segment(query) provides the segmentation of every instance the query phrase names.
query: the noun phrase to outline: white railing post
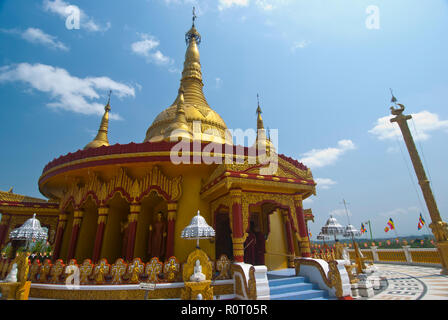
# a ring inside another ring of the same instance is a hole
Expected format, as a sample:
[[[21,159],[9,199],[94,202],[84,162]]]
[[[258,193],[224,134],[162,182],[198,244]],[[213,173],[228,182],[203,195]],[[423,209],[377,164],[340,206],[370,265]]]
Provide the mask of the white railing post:
[[[402,246],[406,258],[406,262],[411,263],[412,263],[412,258],[409,248],[410,250],[410,246],[408,245],[404,246]]]
[[[373,259],[374,262],[378,262],[379,260],[377,249],[379,247],[375,246],[371,246],[370,248],[371,248]]]

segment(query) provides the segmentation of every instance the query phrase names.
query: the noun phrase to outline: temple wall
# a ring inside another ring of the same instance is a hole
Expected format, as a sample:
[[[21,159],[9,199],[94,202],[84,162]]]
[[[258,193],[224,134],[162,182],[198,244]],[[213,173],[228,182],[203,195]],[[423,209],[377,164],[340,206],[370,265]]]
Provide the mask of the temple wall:
[[[207,172],[205,172],[199,168],[191,168],[191,170],[185,171],[183,174],[183,192],[178,204],[178,209],[175,226],[174,247],[174,255],[181,261],[186,260],[188,254],[194,250],[196,246],[196,241],[192,240],[185,240],[180,237],[183,229],[190,224],[192,217],[197,214],[198,209],[209,225],[211,225],[213,220],[210,211],[210,207],[208,203],[200,199],[201,178],[205,180],[208,177]],[[200,240],[200,246],[212,259],[215,255],[215,250],[214,243],[211,243],[210,240]]]
[[[115,262],[116,259],[121,257],[122,249],[122,243],[121,222],[125,221],[129,213],[129,205],[124,198],[123,198],[117,193],[111,200],[109,203],[109,213],[104,235],[100,258],[106,258],[111,263]],[[88,239],[88,241],[94,242],[96,238],[91,238],[93,239]],[[82,241],[84,239],[79,239]]]
[[[84,208],[82,223],[79,234],[79,240],[76,248],[75,257],[79,263],[85,259],[91,259],[93,251],[95,235],[96,235],[98,216],[98,210],[96,206],[90,199],[85,205]]]
[[[269,217],[270,221],[270,232],[268,238],[266,242],[266,246],[265,263],[269,270],[275,270],[280,269],[287,268],[287,251],[286,236],[284,226],[283,218],[280,213],[279,210],[275,210]]]
[[[70,207],[67,211],[67,221],[62,240],[62,244],[60,254],[60,258],[66,260],[70,241],[72,228],[73,222],[73,208]]]

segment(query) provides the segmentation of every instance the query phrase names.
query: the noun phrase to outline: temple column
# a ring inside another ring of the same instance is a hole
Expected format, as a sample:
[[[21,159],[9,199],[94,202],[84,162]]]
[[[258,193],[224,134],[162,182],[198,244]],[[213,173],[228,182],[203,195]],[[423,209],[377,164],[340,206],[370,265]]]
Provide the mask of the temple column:
[[[242,191],[239,189],[230,190],[230,200],[231,204],[230,208],[232,221],[232,236],[233,250],[234,262],[244,262],[244,243],[246,238],[245,233],[243,226],[242,197]]]
[[[96,234],[94,247],[92,257],[92,261],[95,263],[99,260],[101,251],[104,233],[105,228],[109,211],[109,207],[105,206],[106,207],[99,207],[98,210],[98,224]]]
[[[73,214],[73,224],[70,242],[67,257],[67,261],[69,261],[74,258],[75,255],[79,232],[83,216],[83,210],[81,209],[76,209]]]
[[[141,205],[135,203],[130,205],[130,212],[128,216],[128,237],[126,255],[126,260],[131,262],[134,257],[134,251],[136,235],[138,216],[141,210]]]
[[[3,244],[7,235],[7,230],[8,232],[9,225],[11,218],[11,216],[6,214],[2,214],[0,225],[0,249]]]
[[[63,236],[65,229],[67,221],[67,215],[64,211],[59,214],[58,220],[57,231],[56,230],[55,240],[54,251],[53,255],[55,260],[59,258],[61,249]]]
[[[283,215],[285,223],[287,241],[288,255],[288,267],[290,268],[294,267],[294,244],[292,228],[291,222],[289,218],[288,211],[284,210],[282,210]]]
[[[297,219],[298,224],[299,236],[298,235],[299,246],[302,257],[310,257],[311,255],[310,245],[305,219],[303,208],[302,200],[302,196],[300,195],[295,195],[294,197],[294,201]]]
[[[177,202],[172,202],[167,204],[168,209],[167,222],[167,230],[166,249],[165,258],[168,259],[172,256],[174,255],[174,244],[175,224],[177,212]]]

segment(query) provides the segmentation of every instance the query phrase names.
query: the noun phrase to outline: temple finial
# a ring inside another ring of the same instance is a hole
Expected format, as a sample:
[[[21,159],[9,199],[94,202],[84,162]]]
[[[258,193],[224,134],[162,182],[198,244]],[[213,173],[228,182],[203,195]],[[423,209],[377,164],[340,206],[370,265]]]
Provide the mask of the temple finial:
[[[108,99],[107,105],[105,106],[110,106],[110,101],[112,90],[109,90]]]
[[[187,45],[193,40],[195,41],[197,45],[199,45],[201,41],[201,37],[199,33],[196,29],[195,26],[195,22],[197,18],[195,11],[195,7],[193,7],[192,28],[186,33],[185,38],[185,40],[187,44]]]
[[[256,112],[258,116],[257,119],[257,130],[264,129],[264,126],[263,121],[261,115],[262,111],[261,110],[259,99],[259,94],[257,94],[257,108]]]
[[[84,150],[91,148],[95,148],[103,146],[109,146],[108,135],[108,131],[109,113],[111,109],[110,104],[110,99],[112,91],[111,89],[109,92],[108,101],[104,109],[105,111],[103,115],[99,129],[97,134],[94,140],[92,141],[84,147]]]
[[[195,11],[195,7],[193,5],[193,10],[192,23],[192,27],[195,27],[195,21],[197,18]]]

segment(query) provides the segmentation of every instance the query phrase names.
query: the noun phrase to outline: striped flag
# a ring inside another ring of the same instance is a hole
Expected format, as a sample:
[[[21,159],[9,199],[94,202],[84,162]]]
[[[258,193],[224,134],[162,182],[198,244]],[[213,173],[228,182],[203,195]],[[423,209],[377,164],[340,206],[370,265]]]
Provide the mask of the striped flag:
[[[390,230],[394,230],[395,228],[394,223],[391,217],[387,223],[388,226]]]
[[[367,232],[367,231],[363,223],[361,225],[361,231],[360,229],[361,233],[362,234],[363,234]]]
[[[390,231],[389,230],[389,227],[386,226],[384,230],[386,232]]]
[[[421,230],[422,228],[426,223],[422,216],[421,212],[420,215],[418,225],[418,230]]]

